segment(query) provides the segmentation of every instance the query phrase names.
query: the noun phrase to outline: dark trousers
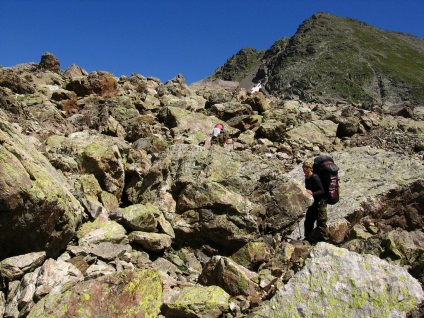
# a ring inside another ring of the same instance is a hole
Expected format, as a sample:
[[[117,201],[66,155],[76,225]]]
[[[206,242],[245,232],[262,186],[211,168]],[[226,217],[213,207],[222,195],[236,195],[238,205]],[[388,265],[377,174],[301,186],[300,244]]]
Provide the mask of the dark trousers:
[[[323,200],[315,203],[309,207],[306,213],[304,225],[304,229],[305,239],[312,243],[319,241],[328,241],[327,214],[327,203]],[[316,233],[313,233],[315,222],[317,223],[317,229]]]
[[[218,144],[222,146],[224,146],[226,142],[227,138],[226,139],[226,134],[221,132],[217,137],[212,136],[211,140],[211,144]]]

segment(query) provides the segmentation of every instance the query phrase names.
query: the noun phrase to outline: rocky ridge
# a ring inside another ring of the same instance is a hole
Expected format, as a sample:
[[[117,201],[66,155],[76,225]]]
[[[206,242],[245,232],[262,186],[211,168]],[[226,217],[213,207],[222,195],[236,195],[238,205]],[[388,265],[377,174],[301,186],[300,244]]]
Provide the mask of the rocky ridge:
[[[324,317],[352,309],[357,317],[421,315],[423,299],[423,212],[424,174],[423,170],[424,126],[421,110],[406,103],[369,109],[341,100],[329,103],[276,98],[259,93],[251,94],[236,83],[220,80],[204,81],[188,86],[181,74],[166,83],[137,74],[118,77],[103,71],[87,72],[75,65],[61,71],[59,61],[52,53],[44,53],[39,63],[28,63],[0,69],[0,232],[0,313],[5,317],[60,317],[97,315],[106,317],[280,317],[282,313]],[[330,242],[313,245],[301,240],[301,220],[312,199],[305,193],[300,167],[301,161],[322,153],[331,153],[340,167],[341,201],[329,209]],[[224,124],[235,143],[210,147],[210,136],[214,123]]]
[[[343,18],[327,13],[316,13],[301,24],[293,36],[276,41],[268,50],[261,51],[251,48],[244,48],[227,60],[225,64],[217,69],[209,78],[240,82],[242,88],[250,89],[254,83],[262,82],[262,92],[285,99],[298,98],[306,102],[346,100],[350,103],[362,104],[365,109],[375,106],[396,105],[406,101],[417,107],[424,105],[424,89],[422,81],[424,74],[424,39],[407,34],[382,30],[360,21],[349,18]]]

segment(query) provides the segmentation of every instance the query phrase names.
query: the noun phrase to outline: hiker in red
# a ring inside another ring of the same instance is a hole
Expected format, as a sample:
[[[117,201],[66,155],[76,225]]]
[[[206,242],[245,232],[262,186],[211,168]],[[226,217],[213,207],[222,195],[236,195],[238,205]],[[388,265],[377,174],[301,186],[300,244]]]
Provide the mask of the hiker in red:
[[[221,124],[217,124],[213,127],[216,128],[218,128],[221,132],[223,129],[223,125]]]
[[[223,147],[227,140],[227,136],[226,133],[222,124],[216,124],[214,127],[212,134],[211,143],[212,144],[214,144],[219,143]]]
[[[303,164],[303,170],[305,177],[305,183],[306,191],[314,197],[314,202],[307,210],[304,225],[304,231],[305,239],[309,241],[311,244],[320,241],[328,241],[327,214],[327,206],[325,190],[318,175],[313,173],[313,160],[306,160]],[[317,221],[317,235],[313,235],[314,225]]]

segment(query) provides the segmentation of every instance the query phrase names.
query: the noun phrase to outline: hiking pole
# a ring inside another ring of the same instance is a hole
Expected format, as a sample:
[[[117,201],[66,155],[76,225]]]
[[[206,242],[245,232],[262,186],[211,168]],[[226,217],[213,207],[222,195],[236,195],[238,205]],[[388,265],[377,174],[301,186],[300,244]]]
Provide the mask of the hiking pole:
[[[302,236],[301,234],[300,221],[300,220],[296,223],[298,223],[298,227],[299,233],[298,240],[300,240]]]
[[[209,173],[208,169],[211,162],[210,162],[212,158],[211,154],[213,149],[213,145],[212,143],[208,152],[207,157],[205,161],[205,164],[203,169],[205,172],[205,177],[208,178],[209,178]]]

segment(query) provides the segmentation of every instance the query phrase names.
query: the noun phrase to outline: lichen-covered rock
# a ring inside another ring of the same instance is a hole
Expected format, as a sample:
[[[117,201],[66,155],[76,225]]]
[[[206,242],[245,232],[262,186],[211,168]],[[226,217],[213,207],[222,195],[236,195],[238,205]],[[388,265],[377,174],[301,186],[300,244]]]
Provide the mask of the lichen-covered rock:
[[[5,308],[6,302],[5,296],[3,292],[0,292],[0,316],[3,316],[5,312]]]
[[[393,254],[399,257],[398,263],[403,266],[410,267],[410,271],[411,275],[419,280],[424,285],[424,234],[422,230],[417,230],[409,232],[397,230],[398,231],[392,231],[388,233],[388,238],[385,243],[387,249]]]
[[[344,118],[340,121],[338,126],[337,129],[337,137],[341,138],[346,137],[350,137],[352,136],[359,131],[360,127],[360,122],[359,118],[351,116]]]
[[[262,113],[266,112],[271,106],[269,100],[265,98],[265,95],[261,93],[257,94],[253,94],[248,96],[244,99],[244,103],[246,103],[250,105],[253,110]]]
[[[130,146],[123,141],[115,137],[92,134],[87,131],[72,134],[66,137],[55,135],[51,136],[46,142],[45,148],[46,154],[51,162],[59,169],[69,168],[68,172],[80,172],[94,175],[98,181],[103,190],[112,193],[119,199],[121,195],[124,187],[124,180],[125,172],[123,159],[121,153],[125,153]],[[64,166],[62,162],[73,162],[77,165],[68,165]]]
[[[334,153],[334,157],[339,167],[340,187],[340,200],[336,205],[329,207],[329,218],[332,219],[337,215],[336,217],[345,216],[349,219],[355,220],[354,212],[360,213],[365,209],[361,206],[368,205],[372,211],[378,207],[378,202],[375,198],[377,198],[383,194],[400,188],[410,184],[419,179],[424,177],[424,171],[422,168],[422,163],[418,160],[410,159],[401,155],[379,149],[373,149],[369,147],[350,148],[349,152]],[[367,198],[374,198],[368,201]]]
[[[235,116],[229,119],[227,122],[229,125],[240,130],[242,132],[248,131],[251,132],[256,132],[260,127],[264,118],[260,115],[238,115],[240,116]]]
[[[7,316],[16,317],[16,312],[23,316],[29,312],[37,301],[48,294],[58,294],[64,286],[70,287],[84,280],[84,276],[73,264],[60,260],[48,259],[42,266],[37,268],[32,272],[26,273],[20,281],[15,281],[15,286],[9,290],[8,300],[8,305],[6,309]]]
[[[251,115],[253,112],[251,106],[247,104],[243,104],[239,102],[225,102],[227,103],[218,104],[214,104],[211,108],[211,110],[215,113],[219,114],[219,118],[223,120],[226,120],[233,117],[243,115]]]
[[[251,211],[258,208],[257,206],[244,197],[227,189],[219,183],[211,182],[206,182],[190,185],[184,188],[181,192],[177,202],[177,210],[181,212],[192,209],[211,208],[213,207],[220,208],[222,212],[238,214],[240,215],[247,214]]]
[[[148,251],[159,252],[165,249],[170,247],[172,243],[172,237],[167,234],[157,233],[150,233],[139,231],[132,231],[128,237],[130,241],[137,244],[141,246]]]
[[[247,130],[247,131],[240,134],[237,139],[237,142],[243,145],[244,146],[240,146],[239,144],[240,149],[243,149],[243,147],[248,147],[252,146],[255,142],[255,133],[249,130]]]
[[[351,240],[345,243],[343,247],[355,252],[363,254],[365,253],[375,255],[392,263],[408,268],[411,275],[423,283],[424,279],[424,274],[423,270],[424,266],[423,258],[424,252],[424,234],[422,230],[417,230],[409,232],[401,229],[397,229],[385,233],[381,233],[377,235],[373,235],[369,234],[360,236],[356,235],[356,239]]]
[[[101,242],[98,244],[94,245],[94,244],[87,247],[86,251],[93,255],[98,257],[104,260],[111,261],[116,259],[122,256],[123,254],[131,249],[129,245],[121,244],[117,244],[109,242]]]
[[[285,124],[278,121],[269,121],[262,123],[259,129],[260,135],[270,140],[271,141],[282,141],[283,134],[285,131],[287,126]]]
[[[66,85],[66,89],[73,91],[79,96],[86,96],[92,94],[96,94],[103,97],[108,98],[116,96],[118,92],[118,86],[117,81],[111,73],[103,71],[94,71],[86,77],[80,77],[74,78]]]
[[[111,215],[111,218],[131,230],[139,231],[152,232],[157,232],[158,220],[155,218],[160,216],[160,212],[157,208],[149,203],[145,205],[141,204],[137,204],[131,205],[125,208],[115,210]]]
[[[412,310],[424,300],[424,293],[420,284],[405,269],[387,262],[371,255],[362,255],[350,252],[326,243],[318,243],[310,254],[310,258],[306,260],[305,267],[300,271],[285,285],[279,288],[276,294],[269,303],[256,313],[254,317],[291,317],[295,316],[318,317],[343,317],[347,315],[353,317],[403,317]]]
[[[108,213],[106,209],[99,200],[102,193],[103,192],[97,180],[93,174],[79,174],[68,177],[68,179],[71,184],[78,195],[77,196],[79,200],[84,207],[87,211],[92,217],[92,218],[96,218],[100,216],[107,217]]]
[[[74,64],[72,64],[64,71],[63,76],[66,77],[72,78],[77,77],[87,76],[88,74],[88,72],[81,67]]]
[[[59,293],[60,289],[65,285],[70,286],[75,284],[83,280],[84,278],[83,274],[72,264],[68,262],[65,262],[60,260],[48,259],[41,267],[35,285],[35,290],[34,294],[35,300],[41,299],[41,298],[50,293],[55,294]]]
[[[0,224],[0,258],[28,253],[34,251],[46,250],[47,255],[56,255],[65,248],[67,244],[73,236],[82,216],[82,207],[70,192],[64,178],[48,161],[43,155],[39,152],[7,122],[0,121],[0,209],[2,217]]]
[[[78,231],[77,236],[79,240],[79,246],[87,246],[91,244],[97,244],[102,242],[121,243],[123,244],[128,243],[128,239],[126,235],[126,231],[121,225],[114,221],[105,220],[100,218],[98,218],[92,222],[88,222],[84,223]]]
[[[231,258],[237,263],[251,270],[256,269],[261,263],[268,262],[271,258],[271,252],[267,244],[263,242],[249,242],[244,246],[232,255],[231,254]]]
[[[229,308],[230,295],[221,288],[217,286],[210,286],[206,287],[202,286],[186,286],[182,290],[162,306],[162,314],[169,318],[181,318],[185,317],[196,318],[194,317],[203,318],[216,318],[221,317],[222,313],[227,311]]]
[[[10,280],[16,280],[21,278],[24,274],[33,270],[38,267],[43,263],[46,258],[46,254],[43,250],[42,252],[35,252],[8,258],[5,259],[0,262],[0,271],[2,276]]]
[[[64,291],[60,294],[50,295],[44,298],[36,304],[29,314],[27,318],[41,318],[54,317],[58,318],[73,317],[139,317],[157,317],[160,311],[160,307],[162,302],[162,282],[158,274],[152,270],[143,269],[135,271],[127,271],[82,282]]]
[[[219,286],[232,296],[243,295],[257,297],[260,295],[260,288],[258,284],[254,282],[254,279],[258,277],[258,274],[238,264],[229,258],[221,256],[213,256],[210,260],[204,267],[199,279],[200,284],[209,286],[214,285]]]
[[[34,83],[30,80],[24,79],[19,76],[17,72],[12,69],[0,69],[0,87],[6,87],[15,93],[20,94],[31,94],[36,92],[36,87]]]
[[[290,140],[295,141],[303,140],[315,144],[323,146],[331,144],[334,140],[336,138],[337,124],[329,120],[319,120],[306,123],[303,125],[294,128],[286,132],[287,135]]]

